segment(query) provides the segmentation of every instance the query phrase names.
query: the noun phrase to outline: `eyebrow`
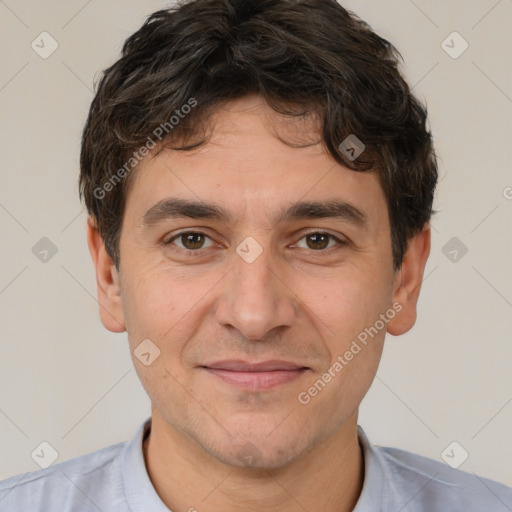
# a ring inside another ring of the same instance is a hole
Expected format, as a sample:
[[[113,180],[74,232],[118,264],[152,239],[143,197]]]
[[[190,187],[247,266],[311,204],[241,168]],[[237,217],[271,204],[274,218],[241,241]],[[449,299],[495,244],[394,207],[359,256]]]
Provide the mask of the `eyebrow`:
[[[148,209],[141,218],[141,226],[150,228],[163,221],[176,218],[209,219],[230,223],[233,219],[233,215],[221,205],[170,197],[160,201]],[[273,220],[273,224],[285,221],[328,218],[339,219],[351,223],[360,228],[366,228],[368,221],[367,216],[359,209],[353,205],[336,199],[321,201],[302,201],[283,208]]]

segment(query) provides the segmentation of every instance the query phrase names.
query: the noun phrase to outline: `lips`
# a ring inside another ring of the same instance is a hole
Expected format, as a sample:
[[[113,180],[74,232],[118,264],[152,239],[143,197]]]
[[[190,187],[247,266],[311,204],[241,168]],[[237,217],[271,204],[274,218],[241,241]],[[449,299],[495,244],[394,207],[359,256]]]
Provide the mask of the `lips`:
[[[292,381],[296,379],[309,369],[296,363],[286,361],[272,360],[256,363],[251,363],[239,360],[227,360],[223,361],[211,363],[202,367],[210,374],[233,386],[240,388],[246,391],[260,391],[267,390]]]
[[[285,371],[296,370],[306,367],[290,362],[277,360],[270,360],[258,363],[251,363],[240,360],[227,360],[204,365],[206,368],[224,370],[238,372],[259,372],[283,370]]]

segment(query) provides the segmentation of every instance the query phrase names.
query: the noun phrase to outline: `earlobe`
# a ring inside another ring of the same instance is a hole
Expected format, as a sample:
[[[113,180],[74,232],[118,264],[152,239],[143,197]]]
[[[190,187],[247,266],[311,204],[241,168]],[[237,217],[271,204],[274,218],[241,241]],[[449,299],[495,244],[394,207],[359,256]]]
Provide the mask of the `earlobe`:
[[[87,237],[89,249],[95,267],[98,299],[100,310],[100,318],[104,326],[110,331],[120,333],[126,330],[120,290],[120,281],[118,273],[112,260],[107,253],[103,239],[100,235],[94,218],[89,217],[87,224]]]
[[[417,310],[416,308],[424,273],[425,266],[430,252],[431,235],[430,226],[427,224],[421,232],[412,237],[409,241],[406,253],[400,270],[396,272],[393,293],[393,304],[397,303],[401,305],[401,311],[388,324],[388,332],[393,335],[398,335],[403,334],[410,330],[416,322]]]

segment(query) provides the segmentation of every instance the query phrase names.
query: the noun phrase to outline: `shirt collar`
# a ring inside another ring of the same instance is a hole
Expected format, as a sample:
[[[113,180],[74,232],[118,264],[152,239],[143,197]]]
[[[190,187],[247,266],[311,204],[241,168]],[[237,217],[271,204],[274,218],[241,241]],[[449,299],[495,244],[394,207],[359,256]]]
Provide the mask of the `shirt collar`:
[[[146,512],[150,510],[153,512],[169,512],[169,508],[164,504],[158,495],[149,477],[145,464],[143,453],[143,440],[150,430],[151,424],[151,418],[147,418],[142,424],[133,438],[126,446],[123,454],[122,465],[122,475],[126,500],[132,512]]]
[[[122,472],[125,496],[130,507],[133,512],[145,512],[149,509],[153,512],[169,512],[169,508],[164,504],[158,495],[149,477],[145,464],[143,452],[143,441],[150,431],[151,425],[151,416],[141,424],[132,440],[126,446],[123,454],[122,467]],[[358,439],[363,452],[364,464],[364,478],[362,490],[353,512],[373,512],[389,510],[390,495],[389,480],[386,476],[385,462],[376,450],[371,444],[362,428],[358,426]]]
[[[359,443],[362,448],[364,461],[364,478],[362,491],[353,512],[366,512],[370,511],[375,512],[389,510],[390,495],[389,484],[389,480],[386,476],[385,462],[370,442],[362,428],[358,424],[358,437]]]

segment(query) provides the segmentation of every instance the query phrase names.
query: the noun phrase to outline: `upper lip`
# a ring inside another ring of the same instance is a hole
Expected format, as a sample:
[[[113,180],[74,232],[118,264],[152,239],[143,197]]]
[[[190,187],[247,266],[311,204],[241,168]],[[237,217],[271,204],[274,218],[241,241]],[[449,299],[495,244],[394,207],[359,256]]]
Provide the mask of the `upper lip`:
[[[212,369],[217,369],[244,372],[258,372],[284,370],[294,370],[307,368],[304,366],[291,362],[279,360],[269,360],[256,363],[252,363],[241,360],[225,360],[204,365],[204,367]]]

